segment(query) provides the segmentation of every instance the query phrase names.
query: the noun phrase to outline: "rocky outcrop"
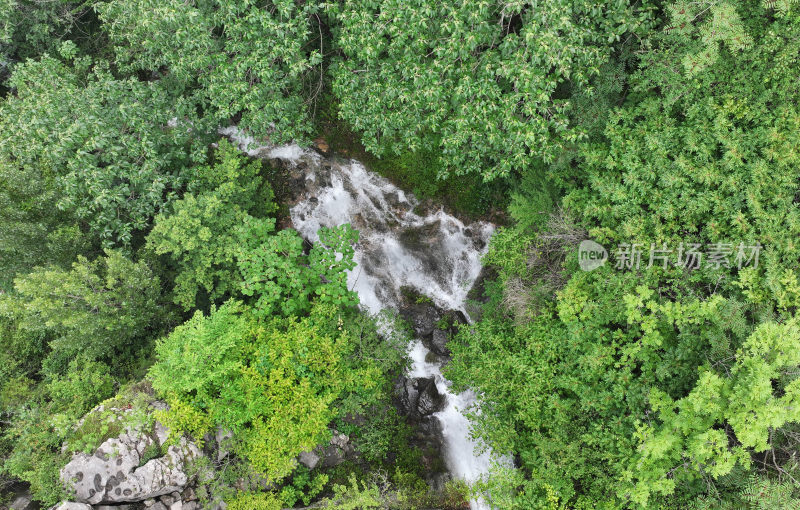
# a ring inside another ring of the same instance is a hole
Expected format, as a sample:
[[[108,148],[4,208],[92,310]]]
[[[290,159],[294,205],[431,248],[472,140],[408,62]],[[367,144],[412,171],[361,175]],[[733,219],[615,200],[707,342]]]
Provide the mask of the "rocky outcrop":
[[[50,510],[203,510],[207,509],[212,510],[224,510],[225,507],[223,502],[214,503],[210,505],[202,506],[195,493],[194,489],[189,487],[182,492],[174,492],[155,498],[150,498],[140,502],[127,504],[109,504],[89,505],[85,503],[71,502],[64,502],[51,508]]]
[[[168,444],[169,432],[158,420],[142,420],[137,418],[131,405],[105,408],[101,405],[91,411],[76,424],[76,430],[95,422],[114,424],[117,430],[124,430],[116,436],[106,439],[92,453],[78,452],[73,454],[71,459],[60,471],[61,481],[73,496],[74,503],[61,503],[95,505],[95,510],[112,504],[116,510],[123,510],[129,504],[155,500],[160,497],[170,498],[174,494],[177,501],[192,480],[190,464],[203,454],[195,444],[182,437]],[[143,411],[148,414],[168,408],[164,402],[156,400],[148,400]],[[62,449],[66,453],[69,445],[65,444]],[[175,501],[168,502],[167,509]]]
[[[423,338],[431,335],[436,328],[436,324],[441,317],[441,311],[433,304],[429,302],[411,303],[401,308],[400,313],[403,318],[409,323],[415,336],[419,338]]]
[[[188,462],[201,455],[199,448],[182,437],[178,445],[169,446],[164,455],[142,463],[146,450],[164,446],[158,443],[158,439],[146,434],[129,431],[106,441],[92,454],[79,453],[74,455],[72,459],[61,471],[61,479],[69,489],[74,490],[76,501],[89,504],[134,502],[182,491],[188,484],[190,477],[187,472]]]

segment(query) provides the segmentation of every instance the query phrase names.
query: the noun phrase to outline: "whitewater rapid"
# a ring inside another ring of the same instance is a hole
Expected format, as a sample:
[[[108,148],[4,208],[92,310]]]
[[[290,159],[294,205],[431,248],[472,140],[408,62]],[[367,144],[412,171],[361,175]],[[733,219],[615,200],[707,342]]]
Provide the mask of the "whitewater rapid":
[[[318,241],[317,232],[320,227],[332,227],[348,223],[360,232],[354,256],[356,267],[348,273],[348,286],[357,292],[362,306],[371,313],[398,308],[402,287],[413,287],[417,292],[430,298],[442,309],[461,311],[468,317],[465,305],[467,294],[481,271],[481,258],[494,227],[484,222],[466,224],[441,209],[428,213],[419,212],[420,204],[416,198],[368,170],[359,161],[324,158],[314,151],[294,145],[278,146],[259,145],[233,127],[219,131],[229,137],[251,156],[283,160],[291,166],[305,168],[305,191],[299,202],[290,209],[293,226],[304,237],[314,242]],[[417,338],[409,345],[410,378],[434,378],[439,393],[446,396],[445,408],[433,415],[441,422],[445,461],[452,476],[473,483],[488,474],[495,456],[470,436],[470,423],[462,412],[476,402],[472,391],[455,394],[450,391],[450,382],[443,377],[440,364]],[[417,246],[403,241],[410,231],[415,235],[424,231],[424,242]],[[478,499],[470,503],[473,510],[490,508]]]

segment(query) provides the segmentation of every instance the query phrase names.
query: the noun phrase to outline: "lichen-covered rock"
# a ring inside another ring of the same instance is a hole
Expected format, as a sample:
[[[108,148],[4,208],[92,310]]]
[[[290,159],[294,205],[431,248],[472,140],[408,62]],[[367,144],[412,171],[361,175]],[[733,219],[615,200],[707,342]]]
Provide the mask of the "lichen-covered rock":
[[[75,492],[75,498],[78,502],[91,504],[136,502],[183,490],[188,484],[190,477],[187,471],[187,463],[202,454],[197,446],[182,437],[178,445],[170,446],[164,455],[140,465],[145,450],[159,440],[147,434],[128,431],[116,438],[108,439],[91,455],[80,453],[74,455],[72,459],[61,471],[61,479],[67,489]]]

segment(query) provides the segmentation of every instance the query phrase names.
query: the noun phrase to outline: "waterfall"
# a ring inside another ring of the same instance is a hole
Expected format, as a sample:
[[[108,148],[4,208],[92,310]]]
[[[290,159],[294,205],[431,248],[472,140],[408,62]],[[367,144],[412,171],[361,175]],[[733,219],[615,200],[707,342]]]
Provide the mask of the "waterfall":
[[[442,210],[421,212],[418,200],[367,169],[357,161],[324,158],[315,152],[295,145],[279,146],[258,146],[235,128],[225,128],[221,133],[230,136],[249,155],[271,159],[280,159],[293,168],[302,168],[305,181],[302,197],[290,210],[293,226],[307,239],[316,242],[318,229],[349,223],[360,232],[354,258],[357,265],[348,275],[348,286],[357,292],[362,306],[373,314],[385,309],[396,309],[401,298],[401,288],[410,287],[433,300],[440,308],[461,311],[466,315],[465,304],[468,292],[481,270],[480,260],[493,230],[492,224],[481,222],[466,224]],[[408,377],[434,377],[438,392],[446,397],[444,408],[433,415],[441,422],[445,462],[453,477],[472,482],[487,474],[492,463],[492,454],[479,446],[469,435],[469,420],[461,412],[476,401],[471,390],[456,395],[449,390],[450,383],[442,376],[440,363],[430,359],[428,349],[416,338],[408,348],[412,364]],[[472,510],[488,508],[482,501],[472,501]]]

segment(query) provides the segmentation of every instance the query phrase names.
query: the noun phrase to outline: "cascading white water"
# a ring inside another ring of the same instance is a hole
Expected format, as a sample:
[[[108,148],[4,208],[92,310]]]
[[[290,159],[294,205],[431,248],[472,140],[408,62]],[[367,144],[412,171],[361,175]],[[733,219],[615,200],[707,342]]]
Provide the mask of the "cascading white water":
[[[401,297],[401,287],[409,286],[433,300],[440,308],[466,312],[464,307],[467,293],[481,271],[480,258],[493,230],[489,223],[466,224],[441,210],[425,215],[417,214],[418,201],[386,180],[368,171],[357,161],[333,161],[296,145],[280,146],[258,146],[234,128],[226,128],[220,132],[229,136],[251,155],[287,161],[296,168],[303,168],[306,182],[304,196],[291,210],[292,225],[305,237],[316,243],[318,229],[349,223],[360,232],[354,258],[357,264],[348,276],[349,286],[358,293],[362,305],[372,313],[396,307]],[[492,454],[487,451],[479,452],[475,441],[471,438],[469,421],[461,412],[475,402],[475,395],[469,391],[457,395],[449,391],[449,382],[442,376],[440,363],[428,361],[428,349],[417,339],[408,347],[412,365],[408,377],[434,377],[439,393],[446,396],[446,405],[434,415],[442,425],[445,460],[451,474],[468,482],[474,481],[487,474],[492,463]],[[404,242],[403,235],[410,232],[425,239],[415,245]],[[472,510],[488,508],[482,501],[472,501]]]

